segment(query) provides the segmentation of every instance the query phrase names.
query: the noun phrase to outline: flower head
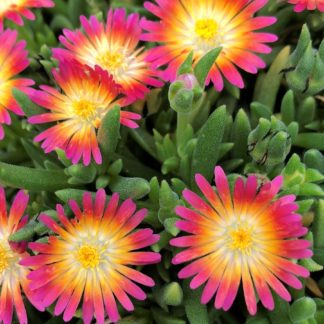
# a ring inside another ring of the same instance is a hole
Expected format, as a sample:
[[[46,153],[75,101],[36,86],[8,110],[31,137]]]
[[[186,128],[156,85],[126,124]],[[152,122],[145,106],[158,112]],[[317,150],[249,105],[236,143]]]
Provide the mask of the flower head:
[[[139,15],[135,13],[131,14],[127,17],[124,9],[109,10],[106,25],[98,21],[97,17],[93,16],[88,20],[82,15],[80,19],[84,32],[76,31],[64,30],[64,36],[60,36],[60,41],[67,49],[62,49],[58,48],[53,50],[53,56],[59,60],[66,59],[73,59],[77,60],[81,63],[93,67],[97,65],[106,70],[113,76],[115,82],[121,86],[123,92],[126,96],[124,100],[125,105],[133,102],[137,99],[142,99],[149,90],[146,86],[162,86],[161,82],[155,79],[155,72],[151,69],[150,64],[146,62],[146,53],[143,47],[137,48],[142,30],[139,26]]]
[[[40,134],[35,139],[35,141],[44,141],[42,146],[46,153],[50,152],[58,148],[63,149],[66,153],[67,157],[75,164],[83,157],[83,162],[86,166],[91,162],[91,154],[98,164],[102,163],[102,157],[98,146],[97,135],[97,131],[105,114],[117,103],[116,99],[119,93],[119,88],[108,73],[97,66],[93,69],[89,67],[83,67],[78,62],[61,62],[59,71],[53,69],[53,74],[56,82],[62,88],[63,94],[54,88],[47,86],[40,87],[43,91],[35,90],[30,94],[32,101],[51,111],[49,113],[33,116],[29,118],[29,122],[34,123],[40,123],[59,122]],[[134,113],[121,111],[121,124],[133,128],[138,127],[132,119],[140,119],[139,115]]]
[[[23,217],[29,198],[22,190],[17,193],[8,216],[7,212],[6,199],[4,189],[0,187],[0,323],[11,324],[14,308],[15,308],[18,319],[21,324],[27,323],[27,316],[22,297],[22,290],[31,302],[40,310],[45,310],[39,303],[35,303],[33,294],[28,287],[28,281],[27,276],[30,272],[29,268],[19,264],[20,260],[29,254],[25,251],[26,245],[23,243],[19,244],[8,241],[10,236],[25,226],[29,217]]]
[[[94,314],[98,324],[104,323],[105,311],[112,322],[116,322],[119,316],[116,302],[116,298],[126,310],[131,311],[134,307],[128,295],[143,301],[147,297],[144,292],[135,282],[151,287],[155,284],[150,277],[134,269],[130,265],[143,265],[156,263],[160,261],[160,254],[153,252],[142,252],[137,250],[151,245],[159,241],[159,235],[155,235],[151,229],[141,229],[133,231],[142,221],[148,212],[143,209],[136,212],[136,204],[130,199],[125,201],[118,207],[118,194],[114,194],[105,209],[106,199],[105,190],[99,190],[93,202],[89,192],[84,194],[82,212],[75,201],[70,201],[69,204],[75,215],[75,219],[70,220],[65,216],[63,207],[58,204],[57,209],[58,217],[62,225],[57,224],[53,219],[45,215],[40,215],[40,220],[50,229],[59,236],[50,236],[47,244],[43,243],[30,243],[30,248],[40,253],[35,256],[28,257],[21,262],[26,265],[33,265],[38,268],[27,277],[31,280],[30,287],[46,307],[57,301],[54,311],[55,316],[63,313],[63,318],[66,322],[72,319],[82,299],[82,316],[85,323],[90,324]]]
[[[272,311],[274,304],[271,289],[285,300],[290,301],[291,297],[283,282],[296,289],[302,288],[302,284],[295,276],[309,277],[309,271],[297,264],[292,259],[308,258],[313,254],[308,248],[311,242],[297,238],[307,233],[307,229],[302,226],[301,216],[295,213],[299,206],[294,202],[295,196],[289,195],[273,200],[280,188],[282,180],[280,176],[265,184],[258,190],[257,180],[255,176],[249,176],[245,184],[241,177],[236,181],[233,194],[230,193],[229,185],[224,172],[220,167],[216,167],[215,174],[216,192],[203,176],[196,174],[196,181],[207,202],[191,191],[185,190],[183,194],[185,199],[195,210],[180,206],[176,208],[176,213],[184,219],[176,223],[178,228],[190,234],[189,235],[173,239],[171,245],[187,248],[175,256],[172,263],[176,264],[191,261],[189,265],[185,266],[179,273],[180,278],[194,277],[189,285],[194,289],[205,283],[201,299],[201,303],[208,303],[216,293],[215,308],[228,310],[234,302],[241,281],[248,310],[251,314],[255,314],[257,309],[256,293],[264,306]]]
[[[19,25],[23,25],[23,21],[22,16],[30,20],[34,20],[35,16],[33,12],[28,8],[54,7],[54,2],[51,0],[2,0],[0,3],[0,32],[3,28],[3,22],[4,18],[11,20]]]
[[[175,0],[173,1],[159,1],[155,4],[149,1],[145,2],[145,8],[159,18],[158,22],[143,20],[141,26],[149,32],[141,36],[143,40],[159,42],[163,44],[150,50],[148,60],[152,62],[154,69],[168,64],[162,75],[165,80],[174,81],[179,67],[184,61],[190,52],[194,52],[195,63],[211,49],[222,47],[222,51],[216,60],[206,80],[207,84],[212,81],[217,90],[222,90],[224,84],[223,77],[236,86],[241,88],[245,85],[237,67],[251,73],[257,73],[258,69],[265,67],[265,62],[254,53],[271,53],[271,48],[264,44],[278,40],[274,34],[255,32],[264,27],[271,25],[277,20],[273,17],[252,17],[256,12],[266,4],[267,0],[248,1],[244,0],[233,1],[221,0],[204,0],[200,1],[192,0],[183,1]]]
[[[288,0],[288,2],[294,5],[294,11],[297,12],[301,12],[305,10],[314,10],[318,9],[320,12],[324,12],[324,0]]]
[[[17,88],[27,93],[31,90],[28,87],[34,84],[33,80],[22,78],[16,78],[16,75],[23,71],[29,64],[27,57],[28,53],[25,49],[26,41],[21,41],[17,42],[17,32],[8,29],[0,33],[0,112],[0,140],[4,138],[4,130],[1,124],[11,124],[11,119],[9,114],[9,110],[18,115],[25,115],[12,95],[13,88]]]

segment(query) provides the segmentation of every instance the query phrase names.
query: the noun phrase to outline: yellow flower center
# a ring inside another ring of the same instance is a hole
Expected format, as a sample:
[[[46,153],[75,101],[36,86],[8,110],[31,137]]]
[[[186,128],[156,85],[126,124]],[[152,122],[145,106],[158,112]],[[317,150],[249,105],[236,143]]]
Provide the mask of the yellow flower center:
[[[229,248],[233,250],[239,250],[241,253],[250,254],[253,242],[253,240],[252,229],[249,228],[245,226],[240,226],[238,227],[230,230],[229,233],[229,239],[230,237],[229,244]]]
[[[0,244],[0,274],[6,270],[9,266],[10,255],[9,255],[8,251],[4,246]]]
[[[94,268],[98,266],[100,262],[100,254],[97,248],[93,246],[89,245],[84,245],[79,248],[79,249],[77,253],[77,258],[83,268],[87,269],[90,268]]]
[[[218,25],[214,19],[201,19],[197,21],[195,25],[195,31],[197,35],[198,36],[202,39],[206,41],[209,41],[213,39],[217,36],[218,32]]]
[[[98,54],[97,58],[96,58],[99,65],[104,68],[108,70],[111,74],[113,74],[117,73],[119,69],[122,69],[126,67],[126,61],[124,55],[118,52],[106,52]]]
[[[97,109],[96,110],[96,105],[88,100],[84,99],[81,99],[81,100],[73,102],[73,107],[75,114],[76,114],[82,118],[84,119],[88,119],[92,117],[95,113]]]

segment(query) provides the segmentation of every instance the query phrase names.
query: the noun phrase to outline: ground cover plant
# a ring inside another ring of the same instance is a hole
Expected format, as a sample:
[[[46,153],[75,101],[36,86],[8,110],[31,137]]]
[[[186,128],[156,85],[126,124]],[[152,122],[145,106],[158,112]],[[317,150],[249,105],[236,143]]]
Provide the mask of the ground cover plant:
[[[0,4],[0,323],[69,323],[209,324],[324,323],[324,60],[324,0],[149,0],[2,0]]]

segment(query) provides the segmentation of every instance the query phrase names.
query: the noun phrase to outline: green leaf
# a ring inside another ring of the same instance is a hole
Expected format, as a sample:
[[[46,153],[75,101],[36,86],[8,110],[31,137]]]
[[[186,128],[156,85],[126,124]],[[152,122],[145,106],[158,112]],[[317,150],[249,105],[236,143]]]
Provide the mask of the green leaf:
[[[303,183],[300,187],[299,195],[304,196],[324,196],[324,191],[319,185],[312,183]]]
[[[205,82],[210,71],[216,60],[218,56],[221,52],[223,48],[216,48],[210,51],[199,60],[194,69],[194,73],[201,87],[204,88],[205,86]]]
[[[180,219],[178,218],[173,217],[165,219],[164,224],[165,230],[173,236],[175,236],[174,237],[178,235],[180,231],[176,226],[175,223]]]
[[[320,182],[324,180],[324,175],[319,171],[317,169],[307,168],[306,171],[306,176],[305,181],[308,182]]]
[[[159,241],[153,245],[152,246],[152,250],[155,252],[159,252],[164,248],[168,246],[169,246],[169,242],[170,240],[173,236],[165,230],[160,233],[159,232],[160,237]]]
[[[209,323],[209,319],[208,315],[207,306],[203,304],[201,304],[200,300],[202,293],[202,288],[199,288],[194,290],[189,287],[189,280],[185,280],[182,285],[183,290],[184,294],[184,303],[186,314],[190,324],[204,324]]]
[[[18,231],[14,233],[10,236],[10,241],[17,242],[26,241],[30,241],[34,235],[35,234],[35,230],[34,230],[36,223],[37,222],[32,221],[28,223],[28,224]]]
[[[271,324],[270,320],[264,315],[260,314],[256,314],[258,315],[248,317],[245,323],[246,324]]]
[[[193,67],[192,69],[193,63],[193,51],[191,51],[184,62],[182,63],[177,72],[177,76],[178,75],[189,73],[192,73]]]
[[[82,200],[83,196],[86,191],[85,190],[75,189],[62,189],[64,190],[59,190],[55,192],[55,195],[61,200],[66,203],[70,200],[75,200],[78,204],[82,204]],[[92,198],[94,198],[96,193],[94,192],[92,192]]]
[[[265,105],[258,102],[252,102],[251,105],[250,104],[253,120],[253,122],[257,124],[260,118],[264,118],[270,120],[271,118],[272,113],[270,109]]]
[[[156,307],[152,307],[151,311],[156,324],[186,324],[186,321],[176,318],[175,316],[168,313]]]
[[[68,18],[63,15],[59,14],[57,15],[55,15],[51,22],[50,27],[54,30],[61,30],[65,28],[72,30],[74,29],[73,25]]]
[[[320,199],[317,206],[316,210],[313,224],[312,229],[314,241],[314,254],[313,258],[314,260],[322,265],[324,265],[324,234],[323,236],[324,230],[324,199]]]
[[[193,154],[193,157],[191,173],[191,186],[195,188],[195,174],[200,173],[206,177],[208,181],[211,181],[214,169],[219,157],[220,145],[222,141],[225,129],[226,122],[227,118],[226,108],[225,106],[221,106],[211,115],[201,130],[199,135],[197,144]]]
[[[158,212],[158,218],[161,223],[171,232],[169,233],[176,233],[174,232],[178,230],[175,228],[176,227],[172,228],[171,227],[174,223],[173,218],[177,218],[176,214],[175,213],[175,207],[180,204],[180,201],[178,195],[172,190],[167,182],[168,181],[163,180],[161,184],[161,186],[159,194],[159,202],[160,208]],[[172,219],[166,223],[164,222],[168,219]]]
[[[310,149],[314,149],[323,150],[324,152],[324,133],[300,133],[297,137],[296,142],[295,140],[294,145],[305,148]]]
[[[172,209],[176,206],[179,200],[179,198],[177,194],[171,189],[167,181],[163,180],[161,184],[159,201],[160,205],[160,207],[164,207]]]
[[[284,177],[284,187],[287,188],[291,187],[295,185],[303,183],[305,181],[306,169],[303,163],[301,163],[300,158],[297,154],[293,154],[291,158],[289,160],[287,164],[282,173]]]
[[[123,163],[122,159],[119,159],[115,161],[109,166],[107,171],[109,175],[115,176],[119,175],[123,168]]]
[[[14,88],[12,92],[15,99],[18,103],[24,112],[27,117],[31,117],[31,116],[40,114],[44,113],[44,110],[37,105],[33,103],[30,99],[28,95],[27,95],[23,92],[15,88]]]
[[[251,131],[251,127],[248,115],[246,113],[243,109],[240,109],[237,114],[234,121],[232,129],[231,138],[231,143],[232,141],[234,143],[234,147],[231,153],[232,157],[235,158],[240,158],[245,160],[245,161],[249,159],[249,157],[247,153],[247,146],[248,136]]]
[[[297,46],[293,53],[291,54],[290,59],[292,65],[295,66],[297,65],[299,61],[302,57],[308,46],[311,42],[311,35],[307,26],[307,24],[304,24],[302,28],[302,30],[300,36],[298,40]]]
[[[153,177],[150,181],[150,186],[149,199],[153,202],[157,204],[159,203],[159,192],[160,188],[158,179],[156,178],[158,177]]]
[[[153,136],[151,135],[143,129],[141,128],[137,128],[139,129],[129,129],[129,132],[131,135],[142,148],[153,157],[156,158],[156,152],[154,140]]]
[[[136,199],[140,199],[146,196],[150,191],[150,185],[148,181],[144,179],[140,178],[130,178],[118,176],[114,179],[112,179],[109,185],[110,189],[114,192],[118,192],[120,194],[120,198],[124,200],[125,199],[129,198]]]
[[[307,98],[303,100],[300,104],[298,108],[297,116],[297,120],[300,125],[303,126],[313,121],[316,111],[316,102],[315,98],[311,97],[307,97]]]
[[[298,263],[307,269],[311,272],[315,272],[323,270],[323,266],[321,265],[320,265],[311,258],[307,259],[303,259]]]
[[[286,66],[288,61],[289,53],[290,55],[290,50],[289,46],[285,46],[281,51],[273,62],[268,72],[263,78],[261,85],[258,90],[258,91],[254,93],[254,97],[253,100],[261,103],[270,108],[271,112],[274,109],[275,103],[283,75],[281,72]]]
[[[20,138],[21,142],[26,152],[30,158],[33,162],[36,168],[37,167],[43,168],[44,166],[44,161],[47,157],[42,150],[29,141],[23,138]]]
[[[309,211],[312,206],[314,202],[314,199],[307,199],[303,200],[297,201],[298,207],[299,205],[298,212],[299,214],[303,215]]]
[[[307,167],[319,170],[323,175],[324,173],[324,155],[319,151],[315,149],[311,149],[307,151],[304,156],[304,161],[307,166]]]
[[[291,142],[294,144],[296,139],[298,135],[299,129],[299,124],[296,122],[292,122],[288,125],[287,130],[287,131],[291,138]]]
[[[274,294],[273,297],[275,304],[274,311],[267,313],[271,320],[271,323],[283,323],[288,324],[293,323],[290,321],[289,314],[289,303],[285,301],[279,296],[276,294]]]
[[[287,126],[292,122],[295,120],[295,110],[294,97],[294,93],[292,90],[288,90],[290,91],[287,91],[283,98],[281,105],[281,116],[282,120]]]
[[[27,190],[38,191],[54,191],[65,188],[69,187],[68,178],[63,171],[34,169],[26,167],[13,165],[0,162],[0,184],[6,186],[17,188],[22,188]]]
[[[120,136],[120,107],[116,105],[112,109],[108,111],[103,119],[100,127],[98,133],[98,140],[103,156],[104,160],[110,160],[115,152]]]
[[[174,172],[179,168],[179,159],[176,155],[165,160],[163,163],[161,170],[164,175],[169,173]]]
[[[81,183],[89,183],[93,182],[96,176],[97,171],[95,165],[91,164],[87,167],[81,164],[77,164],[71,166],[66,169],[66,173],[80,181],[78,182]]]

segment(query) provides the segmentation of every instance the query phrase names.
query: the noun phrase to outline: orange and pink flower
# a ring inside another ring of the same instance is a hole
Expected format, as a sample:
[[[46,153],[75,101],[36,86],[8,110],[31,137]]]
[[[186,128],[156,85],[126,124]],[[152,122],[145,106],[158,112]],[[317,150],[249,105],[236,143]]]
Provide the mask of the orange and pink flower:
[[[96,194],[94,202],[89,191],[83,195],[83,211],[73,199],[69,204],[75,215],[74,219],[70,220],[65,216],[63,207],[59,204],[56,209],[61,226],[47,215],[42,214],[38,219],[57,235],[49,238],[48,243],[30,243],[30,248],[39,254],[25,258],[20,264],[38,267],[27,276],[31,281],[30,288],[47,307],[55,302],[54,315],[63,314],[64,321],[70,321],[75,314],[80,303],[82,303],[82,317],[85,324],[90,324],[94,315],[98,324],[105,323],[105,313],[111,322],[117,322],[119,318],[116,300],[128,311],[132,311],[134,307],[129,295],[141,301],[146,298],[146,294],[135,282],[150,287],[154,286],[154,281],[148,276],[131,267],[157,263],[161,258],[160,253],[139,251],[138,250],[156,243],[159,239],[159,235],[153,234],[152,229],[144,228],[133,231],[143,220],[148,211],[143,209],[136,212],[136,205],[131,199],[127,199],[119,207],[119,195],[114,193],[106,207],[106,196],[104,190],[99,190]]]
[[[33,20],[35,19],[35,15],[30,9],[30,8],[53,7],[55,3],[51,0],[2,0],[0,3],[0,32],[3,28],[3,22],[5,18],[9,19],[19,25],[23,25],[23,21],[22,17],[25,17],[26,19]]]
[[[225,174],[221,167],[215,167],[215,176],[216,192],[202,175],[196,174],[196,180],[197,184],[203,194],[204,200],[191,190],[186,190],[182,193],[186,201],[192,206],[194,210],[181,206],[177,207],[176,212],[183,220],[179,220],[175,225],[181,230],[190,234],[170,240],[172,245],[186,249],[176,255],[173,259],[173,264],[191,262],[178,273],[180,279],[193,277],[189,287],[193,289],[205,284],[201,299],[201,303],[207,303],[216,295],[214,304],[217,309],[229,310],[235,300],[241,281],[248,310],[251,315],[255,314],[257,310],[257,295],[264,307],[270,310],[274,310],[274,301],[271,290],[287,301],[291,300],[290,294],[283,283],[297,289],[302,289],[302,284],[296,276],[309,277],[309,271],[296,263],[295,259],[308,258],[312,256],[309,240],[297,239],[306,234],[307,230],[302,224],[302,217],[295,213],[298,208],[293,194],[274,199],[281,187],[282,177],[280,176],[258,188],[257,177],[252,175],[248,177],[245,183],[241,177],[236,180],[232,194]]]
[[[194,61],[196,62],[211,49],[222,47],[222,51],[216,60],[209,74],[206,84],[212,81],[218,91],[222,90],[224,85],[224,78],[237,87],[244,88],[243,78],[236,67],[250,73],[257,73],[259,69],[263,68],[267,65],[256,53],[266,54],[271,52],[271,48],[266,43],[277,41],[277,35],[258,31],[263,28],[270,26],[276,21],[275,17],[254,16],[254,14],[266,4],[268,0],[239,0],[235,1],[219,0],[204,0],[200,1],[192,0],[182,1],[178,0],[170,1],[160,1],[156,0],[156,4],[150,1],[145,2],[145,8],[158,17],[159,21],[142,20],[141,25],[148,33],[142,35],[142,40],[162,43],[149,51],[148,60],[153,63],[153,67],[158,68],[168,64],[161,77],[168,81],[174,81],[179,67],[184,61],[190,52],[194,51]]]
[[[31,99],[36,103],[50,111],[50,112],[30,117],[28,122],[37,124],[42,123],[56,122],[58,123],[36,136],[35,141],[43,141],[42,148],[48,153],[58,148],[64,150],[67,156],[74,164],[79,162],[83,158],[84,165],[90,165],[92,155],[97,164],[102,164],[102,156],[98,145],[97,132],[106,113],[116,104],[120,104],[120,100],[117,100],[120,90],[108,73],[97,66],[93,69],[89,67],[83,66],[76,62],[60,62],[59,71],[54,69],[53,73],[56,83],[63,89],[63,94],[54,88],[44,85],[40,87],[43,91],[33,90],[30,94]],[[133,120],[140,120],[140,115],[131,112],[121,111],[121,116],[120,123],[128,127],[133,128],[139,127]]]
[[[320,12],[324,12],[324,0],[288,0],[289,3],[294,5],[294,11],[297,12],[301,12],[305,10],[314,10],[318,9]]]
[[[29,94],[30,89],[29,86],[34,85],[34,80],[22,78],[17,78],[17,75],[25,69],[29,64],[27,57],[28,53],[25,49],[26,43],[25,41],[17,41],[17,32],[8,29],[0,33],[0,112],[0,140],[4,138],[4,130],[2,124],[11,125],[11,118],[9,112],[10,111],[20,116],[25,115],[12,95],[13,88],[16,88]]]
[[[26,251],[27,244],[24,242],[18,244],[9,241],[10,236],[24,227],[28,221],[28,217],[23,215],[27,206],[29,198],[21,189],[18,193],[13,201],[9,214],[7,212],[6,199],[4,189],[0,187],[0,323],[9,324],[12,322],[13,313],[15,308],[19,324],[27,324],[27,315],[22,296],[22,290],[33,305],[42,312],[44,308],[41,303],[35,301],[34,295],[28,287],[29,281],[27,277],[30,272],[30,268],[18,264],[21,260],[29,255]]]
[[[121,9],[109,10],[107,21],[105,25],[92,15],[89,20],[82,15],[80,19],[84,32],[79,30],[77,31],[64,30],[64,36],[60,36],[60,41],[67,49],[58,48],[53,50],[53,55],[57,60],[72,59],[78,60],[81,63],[93,67],[97,65],[106,70],[113,76],[115,82],[120,85],[125,96],[124,102],[126,106],[138,99],[143,99],[145,95],[149,92],[148,86],[160,87],[164,84],[156,78],[156,72],[152,70],[151,66],[146,60],[147,52],[145,52],[143,47],[138,47],[138,45],[142,31],[139,25],[139,15],[135,13],[130,14],[127,18],[125,9]]]

